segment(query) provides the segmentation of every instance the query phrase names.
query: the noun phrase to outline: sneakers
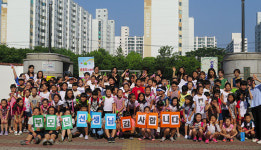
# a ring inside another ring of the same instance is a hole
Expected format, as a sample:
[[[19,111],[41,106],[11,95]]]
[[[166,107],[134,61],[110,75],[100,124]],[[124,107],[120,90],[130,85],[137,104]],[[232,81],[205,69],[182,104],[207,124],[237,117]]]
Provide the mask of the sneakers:
[[[258,143],[256,144],[261,144],[261,140],[260,140],[256,142]]]
[[[213,137],[213,142],[218,143],[218,141],[214,138]]]
[[[0,134],[1,137],[3,135],[3,131],[1,131]]]
[[[199,137],[198,142],[201,142],[202,140],[202,138],[200,138]]]
[[[118,138],[120,134],[120,131],[118,131],[117,134]]]
[[[195,142],[197,141],[197,137],[195,136],[193,139],[194,143]]]
[[[88,140],[88,135],[85,135],[85,140]]]
[[[223,142],[226,142],[228,140],[225,138],[224,137]]]
[[[113,143],[115,143],[115,138],[113,136],[111,139],[112,144]]]
[[[188,135],[184,135],[186,136],[183,138],[188,139]]]
[[[233,137],[232,139],[231,137],[230,142],[234,142]]]
[[[42,143],[43,145],[47,145],[49,141],[46,139],[44,139]]]
[[[79,134],[81,135],[78,137],[83,138],[83,134]]]
[[[20,144],[23,145],[29,145],[30,143],[30,141],[24,140],[26,141],[21,141]]]
[[[72,134],[69,134],[68,137],[68,142],[71,142],[72,140]]]
[[[140,141],[144,140],[144,137],[140,137],[139,140]]]
[[[17,130],[16,132],[15,130],[14,135],[18,135]]]
[[[175,142],[175,141],[173,137],[170,137],[171,142]]]
[[[133,136],[132,136],[128,139],[133,140]]]
[[[54,143],[53,139],[51,139],[48,141],[50,145],[53,145]]]
[[[7,132],[6,130],[4,135],[7,136],[8,136],[8,130]]]
[[[205,142],[207,144],[209,144],[209,139],[206,139]]]
[[[40,139],[37,137],[35,137],[33,141],[35,145],[36,144],[39,144],[40,143]]]
[[[58,136],[59,142],[63,142],[64,138],[64,136],[63,138],[61,134],[58,134]]]
[[[112,141],[110,137],[108,139],[108,143],[111,143]]]
[[[19,131],[18,135],[22,135],[22,131]]]
[[[164,142],[166,139],[167,138],[163,137],[162,138],[160,142]]]
[[[257,142],[259,140],[255,138],[254,139],[253,137],[252,142]]]

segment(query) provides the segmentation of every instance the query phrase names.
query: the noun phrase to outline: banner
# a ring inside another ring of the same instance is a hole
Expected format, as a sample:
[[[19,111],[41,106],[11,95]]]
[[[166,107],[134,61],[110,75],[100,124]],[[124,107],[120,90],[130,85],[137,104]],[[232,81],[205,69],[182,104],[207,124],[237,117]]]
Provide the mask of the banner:
[[[105,129],[116,129],[116,114],[105,114]]]
[[[88,125],[86,121],[87,119],[88,121],[88,112],[82,111],[78,111],[77,114],[77,122],[76,126],[79,127],[88,127]]]
[[[43,115],[36,115],[38,116],[33,116],[33,121],[34,131],[38,130],[36,129],[38,128],[43,129],[44,127],[44,119]]]
[[[131,116],[127,116],[129,117],[121,117],[121,124],[122,130],[123,132],[127,131],[131,131],[132,129],[132,121],[131,123],[132,119]]]
[[[84,77],[84,73],[87,72],[89,72],[91,76],[94,71],[94,57],[78,57],[79,74],[79,77]]]
[[[55,115],[46,115],[46,121],[45,130],[56,130],[56,129],[57,125],[56,127],[57,123],[57,116]]]
[[[146,120],[146,113],[138,112],[137,111],[136,118],[136,127],[142,128],[146,128],[147,127]]]
[[[153,129],[157,129],[158,127],[158,113],[149,113],[147,116],[147,128]]]
[[[102,128],[102,121],[101,112],[92,112],[92,117],[91,115],[92,120],[91,123],[91,128]]]
[[[161,112],[161,122],[160,126],[163,127],[173,128],[180,127],[180,112]]]
[[[212,68],[217,72],[218,72],[218,57],[201,57],[201,71],[203,71],[207,74],[209,69]]]
[[[72,121],[72,116],[70,115],[65,115],[61,117],[62,119],[62,130],[71,129],[73,128]]]
[[[45,72],[49,72],[50,71],[51,72],[55,71],[56,67],[55,69],[55,63],[54,62],[44,61],[42,63],[42,71]]]

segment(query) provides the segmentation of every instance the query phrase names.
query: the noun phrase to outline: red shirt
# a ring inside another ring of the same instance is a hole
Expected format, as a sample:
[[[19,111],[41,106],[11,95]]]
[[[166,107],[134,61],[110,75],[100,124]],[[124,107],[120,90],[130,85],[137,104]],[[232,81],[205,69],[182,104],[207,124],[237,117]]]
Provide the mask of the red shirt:
[[[139,93],[145,93],[143,87],[139,87],[135,86],[132,90],[132,93],[135,94],[136,98],[136,100],[137,100]]]

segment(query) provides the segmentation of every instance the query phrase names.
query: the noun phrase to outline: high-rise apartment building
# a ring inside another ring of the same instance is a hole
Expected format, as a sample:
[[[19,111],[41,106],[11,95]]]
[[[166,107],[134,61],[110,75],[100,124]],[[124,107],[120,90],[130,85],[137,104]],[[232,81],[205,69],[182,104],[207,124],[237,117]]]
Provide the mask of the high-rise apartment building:
[[[227,53],[237,53],[242,51],[242,40],[241,33],[232,33],[232,41],[227,45],[226,50]],[[249,51],[248,50],[247,38],[245,38],[245,52]]]
[[[257,15],[257,23],[255,29],[255,51],[257,52],[261,52],[261,12],[258,12]]]
[[[194,19],[189,17],[189,0],[144,0],[144,57],[155,57],[159,55],[158,51],[161,46],[166,46],[166,45],[174,47],[174,52],[178,52],[181,55],[185,55],[185,53],[189,51],[194,50]]]
[[[2,6],[7,9],[7,24],[5,28],[5,21],[0,22],[3,26],[1,29],[1,43],[6,44],[11,47],[20,48],[32,48],[36,46],[40,46],[47,47],[49,39],[49,4],[52,3],[52,42],[52,47],[59,48],[64,48],[69,49],[74,52],[78,54],[85,52],[89,52],[91,49],[91,29],[92,15],[72,0],[5,0],[6,3],[3,3]],[[3,17],[3,10],[2,8],[2,19]]]
[[[200,48],[212,48],[217,47],[217,41],[215,36],[213,37],[206,37],[208,36],[202,37],[198,37],[198,36],[194,38],[194,50],[196,50]]]
[[[106,9],[96,9],[96,18],[92,20],[92,51],[96,50],[100,48],[104,48],[106,50],[111,54],[114,54],[115,52],[115,21],[113,20],[109,20],[108,17],[108,10]]]

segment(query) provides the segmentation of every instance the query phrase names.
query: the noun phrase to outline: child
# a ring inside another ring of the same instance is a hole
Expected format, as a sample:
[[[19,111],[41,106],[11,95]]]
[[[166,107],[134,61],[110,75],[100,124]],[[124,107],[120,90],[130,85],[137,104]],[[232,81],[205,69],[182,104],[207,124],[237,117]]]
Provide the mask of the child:
[[[123,115],[123,111],[125,110],[125,98],[123,98],[123,92],[122,90],[118,90],[118,92],[117,96],[114,100],[116,105],[116,109],[117,121],[117,130],[118,128],[117,136],[119,136],[120,132],[121,125],[120,123],[120,119]]]
[[[94,137],[97,141],[98,138],[101,139],[104,133],[104,132],[103,128],[97,129],[98,128],[93,128],[91,129],[93,136],[94,134]],[[102,107],[99,107],[97,110],[97,112],[101,112],[101,114],[103,114],[103,110]],[[91,121],[93,121],[92,119]]]
[[[244,121],[244,115],[246,114],[248,106],[248,104],[245,97],[245,92],[241,92],[239,97],[239,101],[237,102],[237,106],[236,106],[238,110],[238,122],[240,126],[242,124],[240,123]]]
[[[252,142],[253,141],[256,142],[255,135],[255,125],[253,121],[252,122],[250,114],[246,113],[244,116],[244,122],[242,124],[240,130],[241,128],[241,132],[245,132],[246,138],[246,139],[249,138],[253,138]]]
[[[47,145],[49,143],[51,145],[53,145],[55,142],[55,140],[58,134],[58,130],[59,131],[61,127],[60,122],[57,116],[56,125],[56,132],[55,130],[53,131],[51,130],[47,131],[49,130],[45,131],[45,133],[44,138],[42,143],[44,144],[42,145]],[[51,115],[55,115],[56,113],[55,108],[52,106],[50,106],[48,110],[48,114]]]
[[[49,107],[50,107],[50,102],[48,105],[48,99],[43,99],[42,102],[42,104],[40,108],[41,115],[43,115],[45,117],[47,115]]]
[[[106,97],[105,97],[103,109],[104,109],[104,115],[103,115],[104,117],[106,113],[116,113],[115,101],[114,100],[111,93],[112,93],[110,88],[107,88],[106,91]],[[117,130],[113,129],[110,135],[109,129],[105,129],[105,133],[108,139],[108,142],[111,143],[115,143],[115,137],[114,139],[116,131]]]
[[[1,101],[0,110],[1,126],[1,130],[0,135],[4,135],[3,134],[7,136],[8,134],[8,116],[9,118],[8,114],[9,116],[10,107],[9,107],[6,99],[2,99]],[[4,129],[5,127],[5,131],[4,133]]]
[[[196,112],[194,113],[200,113],[202,116],[202,120],[203,118],[204,125],[206,125],[206,118],[205,107],[208,102],[207,103],[207,98],[204,94],[203,96],[203,87],[197,87],[197,95],[194,96],[193,100],[196,107]]]
[[[223,124],[221,135],[224,136],[223,142],[226,142],[228,138],[229,140],[230,138],[230,142],[231,142],[235,141],[233,139],[237,134],[238,133],[235,127],[231,122],[231,118],[230,117],[226,117],[224,121],[226,122]]]
[[[31,110],[34,110],[35,106],[36,107],[40,108],[41,97],[37,95],[37,88],[33,87],[35,88],[32,88],[31,93],[32,91],[32,95],[30,97],[29,95],[29,100],[31,108]]]
[[[236,76],[232,79],[231,80],[231,84],[232,82],[231,86],[234,88],[236,88],[236,80],[238,79],[242,80],[242,78],[240,78],[240,70],[239,69],[235,69],[234,72],[234,76]]]
[[[21,135],[22,133],[22,121],[24,118],[24,114],[25,108],[23,104],[23,100],[22,98],[18,98],[16,101],[16,103],[13,108],[14,112],[14,117],[15,121],[14,124],[15,130],[14,134],[17,135]],[[18,131],[18,123],[19,125],[19,134]]]
[[[220,114],[220,105],[218,103],[218,98],[214,97],[214,98],[211,102],[211,103],[206,105],[205,108],[207,121],[209,121],[212,119],[210,118],[212,115],[217,116]]]
[[[33,117],[30,117],[28,123],[28,127],[29,133],[26,139],[27,140],[21,141],[21,145],[29,145],[32,139],[34,139],[34,144],[39,144],[41,140],[42,136],[43,138],[44,131],[39,128],[38,127],[35,131],[34,129],[33,122]],[[35,107],[33,110],[33,115],[40,115],[40,109],[39,107]]]
[[[131,93],[128,98],[128,100],[129,98],[128,103],[126,107],[128,112],[132,113],[130,114],[132,115],[136,114],[136,106],[138,105],[138,101],[136,101],[136,97],[135,94]]]
[[[64,106],[67,110],[68,108],[73,114],[74,112],[74,105],[76,104],[76,100],[73,94],[73,91],[70,89],[69,88],[66,92],[65,97],[65,101]]]
[[[142,80],[138,79],[136,81],[136,86],[132,89],[132,93],[135,94],[137,100],[138,97],[139,92],[140,93],[144,93],[144,90],[142,86],[141,88],[141,81]]]
[[[101,107],[102,100],[98,97],[98,90],[95,89],[92,93],[92,96],[89,100],[89,104],[88,105],[89,109],[87,110],[89,110],[89,114],[92,112],[96,112],[99,107]],[[82,96],[81,99],[82,101]]]
[[[189,95],[185,97],[185,102],[182,107],[183,111],[183,117],[185,124],[185,139],[186,139],[190,138],[188,136],[187,130],[188,132],[188,126],[191,125],[192,122],[194,117],[195,107],[193,100],[193,97]]]
[[[82,92],[78,91],[78,84],[79,83],[75,82],[72,84],[72,88],[75,99],[78,95],[79,97],[81,93]]]
[[[219,126],[217,121],[217,117],[215,115],[211,115],[210,117],[210,121],[208,125],[207,123],[207,130],[206,128],[205,139],[206,137],[205,143],[208,144],[210,139],[214,140],[212,141],[216,143],[219,141],[217,141],[217,137],[218,137],[221,131],[220,127]]]
[[[63,84],[62,82],[61,91],[59,93],[61,97],[62,102],[65,103],[65,97],[68,86],[68,85],[65,81]]]
[[[90,126],[91,118],[91,116],[89,112],[88,114],[88,119],[86,121],[88,125],[87,126],[87,127],[82,127],[84,128],[80,127],[77,127],[77,128],[79,131],[81,133],[85,133],[85,140],[88,140],[88,135],[89,135],[88,131],[88,126]],[[84,106],[82,107],[81,107],[80,111],[84,111],[87,112],[88,111],[88,107]],[[75,120],[76,122],[77,120],[77,115]],[[81,134],[80,137],[83,137],[83,135]]]
[[[211,88],[211,82],[209,80],[205,80],[204,83],[204,88],[203,93],[207,92],[212,93]]]
[[[195,143],[197,139],[197,135],[199,137],[198,140],[198,142],[201,142],[202,141],[202,137],[203,133],[204,123],[202,121],[202,115],[200,113],[196,113],[194,117],[194,119],[193,124],[191,128],[192,130],[193,140]]]
[[[188,93],[188,88],[185,84],[183,87],[182,85],[182,91],[178,98],[180,99],[180,106],[183,106],[185,101],[185,97],[191,94]]]
[[[24,113],[25,113],[24,128],[25,128],[24,131],[27,131],[27,126],[29,125],[27,125],[29,117],[33,116],[32,115],[31,112],[31,108],[29,98],[30,94],[30,90],[25,90],[25,97],[23,98],[24,102],[24,107],[26,108]]]
[[[45,82],[45,84],[42,84],[40,87],[43,91],[39,93],[39,95],[41,98],[41,100],[46,99],[48,99],[49,103],[53,102],[51,101],[53,100],[48,98],[50,98],[50,92],[48,90],[48,86]]]
[[[180,107],[178,98],[177,97],[173,97],[175,98],[172,98],[172,100],[168,108],[166,109],[171,112],[176,112],[180,111]],[[179,128],[177,128],[177,136],[180,137]]]
[[[231,119],[231,123],[235,125],[236,125],[236,118],[237,110],[236,112],[237,109],[236,108],[237,104],[235,100],[234,94],[230,93],[228,96],[228,100],[227,104],[229,112]]]
[[[152,108],[152,106],[155,100],[155,96],[151,94],[151,88],[150,87],[146,87],[145,90],[145,100],[146,100],[148,105],[150,108],[151,110]]]
[[[221,104],[222,114],[223,118],[224,118],[229,116],[229,113],[227,105],[227,100],[228,96],[231,92],[231,87],[230,83],[226,83],[225,85],[225,89],[221,92],[221,98],[222,106]]]
[[[82,79],[80,79],[82,78],[78,79],[78,84],[77,82],[78,86],[77,89],[80,93],[84,93],[85,91],[85,89],[84,84]]]
[[[14,114],[13,109],[13,107],[16,102],[16,100],[19,96],[17,92],[16,91],[16,85],[14,84],[13,83],[10,87],[11,93],[9,95],[10,97],[8,99],[8,104],[10,107],[10,113],[9,111],[10,115],[8,123],[9,121],[8,125],[9,123],[9,132],[12,133],[13,131],[11,129],[11,124],[13,124],[12,122],[14,121],[10,119],[12,119]]]
[[[124,139],[124,135],[128,134],[130,136],[129,139],[132,140],[133,140],[133,136],[135,132],[136,127],[135,129],[136,124],[135,126],[135,121],[132,117],[131,120],[132,130],[130,131],[121,132],[123,133],[120,135],[121,139]],[[126,117],[131,116],[130,112],[126,112],[124,115],[124,117]]]
[[[65,135],[67,131],[68,141],[69,143],[70,141],[71,143],[72,139],[71,129],[64,129],[66,130],[62,130],[62,134],[59,134],[58,137],[59,141],[62,142],[64,141]],[[66,109],[65,113],[63,114],[66,115],[71,115],[71,110],[70,109]],[[72,117],[72,123],[74,126],[75,122],[74,119]],[[60,122],[62,123],[63,122],[62,118],[60,118]]]
[[[62,114],[61,110],[63,103],[61,100],[61,98],[59,94],[55,94],[53,98],[54,98],[54,99],[51,104],[51,106],[52,106],[56,109],[54,110],[58,113],[55,115],[60,115],[61,116],[62,115],[61,112]]]
[[[171,99],[173,99],[175,97],[179,97],[180,93],[180,91],[178,91],[178,83],[176,82],[172,82],[171,84],[171,88],[168,92],[168,95],[167,96]]]
[[[145,94],[144,93],[140,93],[138,96],[137,103],[138,101],[137,110],[137,111],[144,112],[144,108],[147,106],[149,106],[149,105],[145,99]]]
[[[146,137],[150,140],[154,141],[155,139],[151,137],[153,137],[152,134],[152,129],[146,128],[142,128],[140,129],[141,135],[141,137],[139,139],[140,141],[146,138]],[[147,106],[144,108],[144,112],[147,114],[150,113],[150,109],[149,106]]]
[[[49,96],[49,100],[53,100],[52,101],[54,100],[54,95],[57,94],[58,94],[58,91],[57,93],[58,89],[56,85],[52,85],[51,88],[50,95]]]

